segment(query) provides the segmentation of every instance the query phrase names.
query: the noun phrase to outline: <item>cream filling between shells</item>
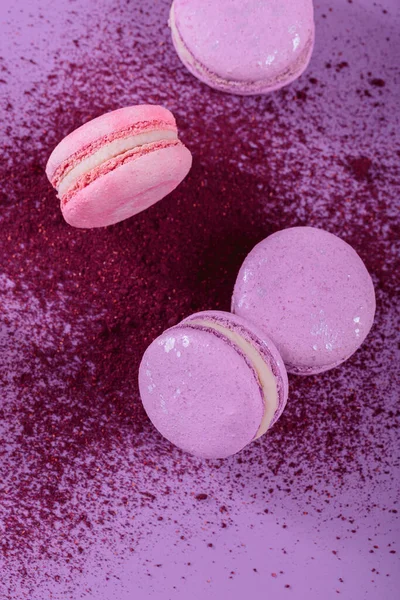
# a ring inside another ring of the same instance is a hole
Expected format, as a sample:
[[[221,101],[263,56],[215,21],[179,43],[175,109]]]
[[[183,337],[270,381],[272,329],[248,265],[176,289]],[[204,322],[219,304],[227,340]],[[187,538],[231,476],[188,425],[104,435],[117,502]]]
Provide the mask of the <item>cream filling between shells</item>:
[[[109,160],[132,150],[137,147],[155,142],[175,140],[179,138],[176,131],[170,130],[156,130],[120,139],[116,139],[106,144],[94,153],[82,160],[65,174],[61,180],[57,188],[58,195],[61,199],[77,181],[81,177],[90,171],[100,166]]]

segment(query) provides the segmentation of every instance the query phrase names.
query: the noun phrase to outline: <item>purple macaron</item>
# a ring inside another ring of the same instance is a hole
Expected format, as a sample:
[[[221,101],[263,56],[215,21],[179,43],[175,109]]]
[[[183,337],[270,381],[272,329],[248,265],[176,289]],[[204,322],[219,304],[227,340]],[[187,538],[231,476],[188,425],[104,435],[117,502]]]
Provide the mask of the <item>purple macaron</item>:
[[[296,227],[276,232],[257,245],[246,258],[237,277],[232,300],[232,312],[255,324],[271,337],[278,349],[289,372],[305,375],[319,373],[330,369],[344,362],[360,347],[370,330],[373,323],[376,305],[373,283],[364,263],[352,247],[341,239],[326,231],[310,227]]]
[[[310,60],[314,44],[313,0],[173,0],[169,20],[173,43],[179,57],[188,70],[197,78],[217,90],[240,95],[265,94],[289,84],[303,73]]]
[[[160,433],[178,447],[194,455],[205,458],[225,458],[238,452],[248,444],[265,433],[280,417],[286,404],[288,392],[288,384],[285,366],[274,344],[253,325],[230,313],[214,311],[207,311],[192,315],[177,325],[166,331],[149,346],[144,355],[139,370],[139,385],[142,402],[149,417]]]

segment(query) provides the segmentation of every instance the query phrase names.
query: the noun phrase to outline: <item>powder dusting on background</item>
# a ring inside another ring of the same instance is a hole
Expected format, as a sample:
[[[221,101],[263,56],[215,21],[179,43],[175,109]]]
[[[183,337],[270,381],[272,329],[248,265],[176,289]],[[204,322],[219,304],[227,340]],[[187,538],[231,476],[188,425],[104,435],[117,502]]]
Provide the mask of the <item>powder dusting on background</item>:
[[[400,23],[398,3],[361,0],[316,3],[317,37],[315,53],[306,74],[290,87],[265,97],[241,98],[214,92],[188,74],[173,51],[167,26],[168,2],[70,1],[55,7],[43,0],[15,6],[7,0],[0,9],[0,135],[2,151],[0,174],[0,597],[14,600],[144,598],[242,598],[245,591],[258,600],[268,591],[278,599],[291,593],[318,598],[395,598],[398,587],[398,395],[399,265],[398,261],[399,161],[399,70],[396,52]],[[288,407],[272,432],[227,461],[200,461],[177,450],[157,433],[146,418],[138,396],[137,371],[143,350],[161,331],[191,313],[205,309],[228,310],[236,274],[249,249],[275,230],[300,224],[324,227],[353,245],[372,273],[377,295],[377,320],[364,346],[344,366],[317,377],[291,377]],[[176,192],[141,215],[105,230],[81,231],[67,226],[43,170],[51,150],[71,130],[106,111],[137,103],[161,103],[175,113],[182,140],[194,154],[193,170]]]

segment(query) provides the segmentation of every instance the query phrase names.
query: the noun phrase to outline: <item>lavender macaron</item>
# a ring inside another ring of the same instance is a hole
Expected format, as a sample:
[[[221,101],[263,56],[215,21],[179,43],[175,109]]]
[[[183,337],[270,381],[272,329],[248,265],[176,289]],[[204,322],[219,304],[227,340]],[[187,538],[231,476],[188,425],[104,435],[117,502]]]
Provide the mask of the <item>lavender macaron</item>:
[[[275,342],[289,372],[304,375],[326,371],[344,362],[359,348],[372,327],[376,307],[373,283],[364,263],[354,249],[340,238],[326,231],[310,227],[295,227],[276,232],[258,244],[246,258],[238,274],[232,300],[232,312],[252,322]]]
[[[288,382],[285,366],[274,344],[253,325],[230,313],[215,311],[207,311],[192,315],[165,332],[150,345],[143,356],[139,371],[139,385],[142,402],[149,417],[161,434],[175,445],[194,455],[205,458],[224,458],[236,453],[269,430],[281,415],[286,404],[288,392]]]
[[[174,0],[171,8],[169,21],[174,46],[179,57],[188,70],[196,77],[213,88],[225,92],[242,95],[265,94],[289,84],[302,74],[310,60],[314,44],[313,0]]]

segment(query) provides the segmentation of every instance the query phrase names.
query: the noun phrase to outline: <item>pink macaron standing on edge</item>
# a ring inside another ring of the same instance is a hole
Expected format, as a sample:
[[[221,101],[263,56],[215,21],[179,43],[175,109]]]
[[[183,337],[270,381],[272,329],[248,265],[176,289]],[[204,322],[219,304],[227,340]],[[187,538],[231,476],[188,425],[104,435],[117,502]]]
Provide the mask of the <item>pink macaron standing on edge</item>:
[[[244,261],[237,278],[232,299],[232,312],[253,323],[274,341],[285,363],[288,372],[303,375],[324,372],[344,362],[360,347],[372,327],[376,307],[374,287],[370,276],[362,260],[353,248],[341,239],[327,231],[310,227],[295,227],[276,232],[255,246]]]
[[[189,172],[192,162],[191,153],[178,138],[176,122],[171,112],[163,107],[155,105],[139,105],[119,109],[89,121],[63,139],[53,151],[46,166],[47,177],[58,193],[64,218],[70,225],[81,228],[102,227],[116,223],[144,210],[164,197],[176,188]]]
[[[290,83],[300,76],[307,67],[313,51],[315,32],[312,0],[174,0],[171,8],[169,22],[174,46],[182,62],[193,75],[213,88],[225,92],[242,95],[264,94],[278,89]]]
[[[178,447],[194,455],[204,458],[225,458],[238,452],[252,441],[265,433],[277,420],[283,412],[288,397],[288,382],[285,366],[274,344],[253,325],[230,313],[215,311],[205,311],[191,316],[166,331],[147,348],[139,367],[139,385],[141,398],[148,416],[160,433]]]

